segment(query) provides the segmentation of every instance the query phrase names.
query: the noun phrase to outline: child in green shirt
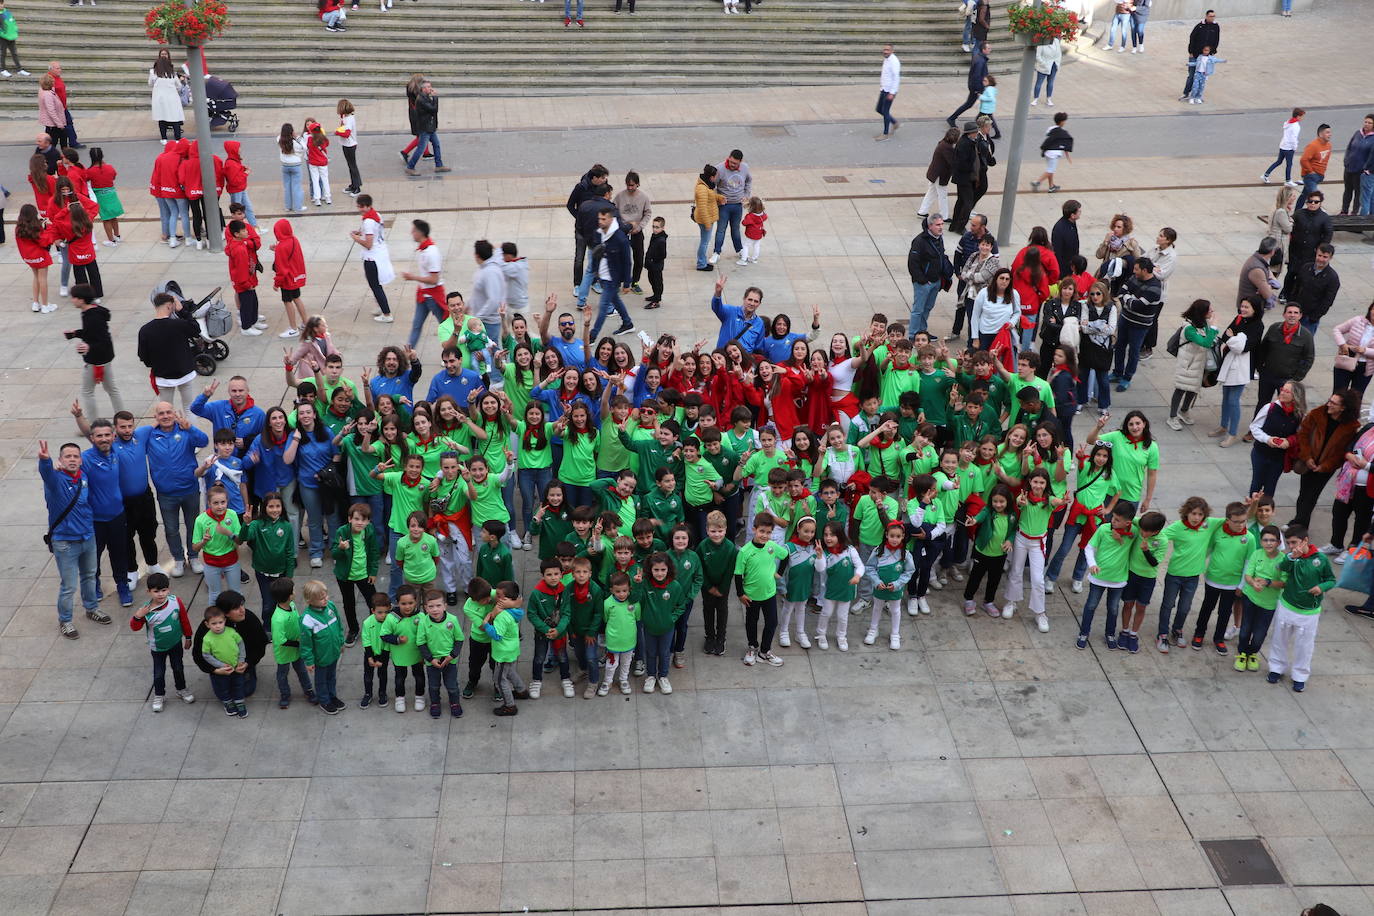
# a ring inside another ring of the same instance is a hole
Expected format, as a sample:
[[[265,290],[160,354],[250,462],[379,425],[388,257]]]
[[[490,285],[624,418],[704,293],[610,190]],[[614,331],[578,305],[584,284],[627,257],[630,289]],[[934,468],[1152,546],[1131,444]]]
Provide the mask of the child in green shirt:
[[[408,671],[413,676],[415,696],[414,707],[417,712],[424,710],[424,698],[426,683],[421,654],[416,643],[419,605],[419,592],[414,586],[406,585],[398,588],[395,611],[384,621],[380,635],[381,641],[387,645],[393,669],[393,682],[395,697],[395,710],[399,713],[406,712],[406,679]]]
[[[554,548],[560,541],[567,540],[574,530],[569,508],[566,504],[566,495],[562,482],[556,479],[550,481],[543,491],[542,501],[534,511],[531,520],[529,530],[538,540],[538,558],[542,560],[554,555]]]
[[[681,584],[676,581],[672,562],[664,552],[656,552],[645,562],[645,571],[636,594],[640,617],[642,652],[646,667],[646,677],[643,687],[644,694],[653,693],[656,688],[665,694],[671,694],[673,688],[668,678],[672,640],[677,620],[683,615],[685,603]]]
[[[837,648],[842,652],[848,651],[847,634],[848,616],[865,568],[856,549],[850,545],[844,523],[830,520],[822,529],[821,548],[817,561],[822,583],[822,596],[820,602],[820,618],[817,624],[815,642],[818,649],[829,649],[827,634],[830,618],[836,618],[835,631]]]
[[[371,614],[362,622],[361,639],[364,650],[364,695],[359,703],[359,708],[367,708],[372,704],[374,679],[378,685],[377,701],[379,706],[384,707],[388,704],[387,687],[387,672],[389,660],[388,646],[381,639],[382,629],[391,611],[391,602],[385,592],[374,592],[369,599]]]
[[[656,536],[666,541],[671,530],[685,518],[683,498],[677,491],[677,478],[671,467],[661,466],[654,473],[654,487],[640,495],[637,502],[638,518],[647,519],[654,524]]]
[[[748,648],[743,660],[745,665],[752,666],[759,660],[773,667],[781,666],[784,661],[770,651],[777,624],[778,565],[787,559],[787,550],[772,537],[776,522],[771,514],[763,512],[754,518],[752,538],[737,554],[734,571],[738,596],[745,608]],[[764,622],[761,644],[759,640],[758,628],[760,614]]]
[[[629,682],[633,653],[637,643],[639,614],[637,606],[630,603],[632,579],[625,572],[614,572],[609,579],[610,596],[606,598],[603,608],[606,655],[603,680],[597,690],[597,696],[607,696],[612,682],[618,679],[621,693],[627,695],[631,693]]]
[[[671,666],[675,669],[686,668],[685,650],[690,618],[695,598],[701,590],[704,574],[700,556],[691,547],[691,528],[684,522],[679,524],[670,532],[668,556],[674,567],[674,581],[679,587],[679,600],[682,605],[682,614],[676,619],[671,649]]]
[[[1177,611],[1173,614],[1171,627],[1165,632],[1179,649],[1189,644],[1182,632],[1199,579],[1204,567],[1208,548],[1215,527],[1223,521],[1219,518],[1209,518],[1210,506],[1203,497],[1193,496],[1185,500],[1179,510],[1179,519],[1163,528],[1163,536],[1172,547],[1166,569],[1164,593],[1160,610],[1161,627],[1169,620],[1169,613],[1177,603]],[[1200,641],[1195,648],[1201,649]]]
[[[437,559],[439,552],[437,541],[426,529],[427,516],[422,511],[415,511],[408,518],[408,533],[406,537],[397,541],[394,547],[395,559],[401,564],[406,582],[421,589],[428,588],[437,576]]]
[[[290,522],[285,513],[284,502],[280,494],[274,492],[266,495],[262,502],[262,514],[248,523],[240,532],[239,541],[246,544],[252,552],[252,566],[260,589],[264,628],[270,632],[272,611],[275,603],[272,597],[272,585],[278,578],[291,576],[294,572],[297,552],[296,539]]]
[[[1280,548],[1282,537],[1280,530],[1272,525],[1267,525],[1258,530],[1259,545],[1246,560],[1241,591],[1244,608],[1238,643],[1235,667],[1236,671],[1257,671],[1259,667],[1258,651],[1262,647],[1274,614],[1284,582],[1279,573],[1279,564],[1283,558]]]
[[[784,592],[780,612],[778,644],[783,647],[791,646],[791,629],[795,623],[797,645],[808,650],[812,644],[806,632],[805,621],[808,602],[813,598],[816,572],[817,546],[815,541],[816,520],[808,514],[798,519],[792,536],[785,545],[788,557],[784,579]]]
[[[1310,668],[1324,592],[1335,587],[1335,576],[1329,559],[1312,544],[1305,526],[1293,524],[1285,530],[1286,555],[1279,561],[1278,574],[1284,581],[1274,617],[1276,629],[1269,656],[1268,684],[1278,683],[1285,674],[1290,674],[1294,692],[1303,692],[1310,675]]]
[[[270,619],[270,633],[276,665],[276,676],[279,695],[279,709],[289,708],[291,696],[289,684],[289,672],[294,670],[303,692],[311,706],[318,703],[311,678],[300,656],[300,616],[293,601],[294,583],[291,578],[283,576],[273,580],[270,586],[271,605],[269,613],[264,615],[264,621]]]
[[[1029,606],[1036,616],[1037,628],[1042,633],[1049,631],[1049,621],[1045,612],[1044,571],[1044,542],[1051,516],[1066,500],[1052,496],[1049,474],[1044,468],[1035,468],[1023,477],[1023,488],[1017,499],[1019,520],[1017,533],[1014,541],[1005,593],[1006,603],[1003,608],[1003,619],[1014,616],[1017,602],[1022,598],[1022,571],[1029,565],[1030,577]]]
[[[603,609],[606,591],[592,579],[592,564],[590,558],[578,557],[571,560],[572,582],[565,586],[569,616],[567,634],[580,668],[587,681],[583,694],[583,699],[591,699],[600,684],[600,670],[597,641],[604,624]]]
[[[488,613],[483,628],[491,643],[492,657],[496,664],[495,678],[501,697],[501,704],[492,711],[498,716],[513,716],[519,713],[514,701],[518,699],[528,699],[530,696],[517,670],[520,646],[517,610],[523,616],[519,606],[520,588],[514,581],[503,581],[495,586],[496,598],[495,607]]]
[[[359,629],[354,592],[355,587],[367,603],[371,603],[379,562],[379,545],[371,519],[371,507],[366,503],[358,502],[349,507],[348,522],[335,530],[332,551],[335,574],[343,601],[347,630],[345,644],[352,647],[357,641]]]
[[[441,592],[431,589],[423,593],[425,615],[418,617],[416,643],[425,662],[430,703],[429,716],[436,719],[441,716],[440,687],[447,691],[452,718],[460,718],[463,713],[459,696],[457,676],[457,662],[464,639],[463,630],[457,618],[447,611],[446,600]]]
[[[1144,615],[1157,583],[1157,570],[1165,555],[1167,544],[1162,532],[1167,520],[1163,513],[1149,510],[1137,521],[1137,536],[1129,557],[1127,583],[1122,592],[1122,630],[1118,645],[1126,644],[1128,651],[1134,653],[1139,651],[1138,630],[1144,619]],[[1157,641],[1156,646],[1162,653],[1168,653],[1168,634]],[[1167,619],[1160,625],[1167,627]]]
[[[533,631],[532,675],[528,687],[530,699],[538,699],[541,694],[545,660],[558,662],[564,695],[570,699],[573,695],[573,686],[564,638],[571,614],[564,595],[565,589],[562,582],[563,570],[561,561],[556,557],[540,561],[540,578],[528,599],[526,612]]]
[[[197,517],[193,530],[191,550],[201,552],[204,566],[203,574],[209,601],[212,605],[220,592],[228,588],[237,588],[240,580],[237,547],[241,525],[237,514],[228,507],[228,492],[222,484],[214,484],[207,489],[207,509]]]
[[[514,579],[513,559],[510,549],[504,542],[507,531],[506,523],[495,520],[490,520],[480,526],[481,536],[481,544],[478,550],[475,566],[475,575],[489,582],[500,582]]]
[[[346,706],[337,696],[337,668],[343,648],[344,634],[335,606],[329,601],[326,585],[318,580],[309,580],[302,588],[307,607],[301,614],[300,638],[302,659],[313,676],[320,709],[328,715],[338,715]]]
[[[1226,506],[1224,523],[1213,527],[1208,547],[1208,554],[1204,577],[1204,596],[1192,639],[1193,648],[1200,649],[1213,611],[1217,610],[1217,620],[1213,640],[1214,649],[1218,655],[1227,655],[1225,632],[1231,620],[1231,608],[1239,595],[1245,563],[1257,545],[1247,528],[1247,508],[1243,502],[1235,501]]]
[[[868,631],[863,640],[865,645],[873,645],[879,634],[879,628],[884,612],[890,616],[891,624],[889,647],[894,650],[900,648],[900,621],[902,597],[906,585],[915,573],[915,563],[905,547],[906,534],[901,520],[889,521],[884,531],[882,546],[874,552],[865,564],[865,575],[871,584],[873,592],[873,603]]]
[[[728,537],[728,520],[723,512],[715,510],[705,516],[706,537],[698,543],[696,550],[701,559],[703,611],[705,636],[703,653],[720,656],[725,652],[725,635],[728,618],[728,594],[738,548]]]
[[[202,644],[202,652],[207,661],[216,666],[210,674],[212,689],[224,707],[226,716],[247,717],[245,701],[243,673],[247,668],[245,647],[242,638],[236,630],[227,627],[225,613],[212,604],[207,610],[204,617],[208,630]]]
[[[972,563],[964,589],[964,612],[967,617],[976,613],[975,598],[979,585],[986,579],[983,608],[990,617],[999,617],[1001,613],[995,602],[995,596],[1003,575],[1007,555],[1011,552],[1016,532],[1017,520],[1013,507],[1014,498],[1010,488],[1000,482],[993,487],[986,504],[974,520],[977,527],[972,546]]]
[[[1084,551],[1088,566],[1087,570],[1089,588],[1081,616],[1081,625],[1076,645],[1079,650],[1086,648],[1090,637],[1092,620],[1098,605],[1105,593],[1107,604],[1107,616],[1105,626],[1106,648],[1114,651],[1118,646],[1116,627],[1121,593],[1129,576],[1129,559],[1136,537],[1133,522],[1136,507],[1132,502],[1118,501],[1113,508],[1108,525],[1097,527]]]

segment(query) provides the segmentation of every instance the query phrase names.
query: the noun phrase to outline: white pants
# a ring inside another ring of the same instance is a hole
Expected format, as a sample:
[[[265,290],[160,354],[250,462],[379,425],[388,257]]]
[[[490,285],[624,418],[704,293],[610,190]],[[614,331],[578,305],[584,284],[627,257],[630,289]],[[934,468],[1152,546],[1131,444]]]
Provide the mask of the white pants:
[[[1014,542],[1008,578],[1004,593],[1006,601],[1019,602],[1023,596],[1022,573],[1029,562],[1031,585],[1029,602],[1031,610],[1038,616],[1045,614],[1044,572],[1045,560],[1042,539],[1029,538],[1018,533]]]
[[[450,592],[465,591],[473,573],[471,551],[462,534],[454,524],[449,524],[446,537],[439,539],[439,573],[445,591]]]
[[[938,211],[947,222],[950,216],[948,185],[943,185],[932,181],[918,209],[918,213],[932,214],[932,206],[938,203]]]
[[[1293,682],[1306,682],[1310,675],[1310,667],[1320,614],[1305,615],[1293,612],[1279,604],[1273,619],[1268,664],[1270,672],[1281,674],[1290,674]]]
[[[839,638],[847,638],[847,626],[850,606],[850,602],[823,599],[820,603],[821,608],[819,620],[816,631],[818,636],[825,634],[832,616],[836,617],[835,636]]]
[[[870,621],[869,632],[877,634],[884,614],[889,615],[891,623],[890,636],[895,638],[900,636],[900,625],[901,599],[884,600],[875,598],[870,615]]]
[[[761,245],[761,239],[751,239],[746,237],[743,241],[744,247],[741,257],[746,258],[751,261],[757,261],[759,256]]]
[[[795,633],[799,635],[805,634],[805,620],[807,604],[806,600],[799,601],[780,601],[780,618],[778,626],[779,633]]]
[[[328,166],[309,165],[308,168],[311,193],[312,200],[319,201],[332,202],[332,195],[330,190]]]
[[[109,397],[112,408],[110,414],[102,414],[97,411],[95,399],[95,366],[83,364],[81,387],[81,401],[86,417],[91,418],[110,416],[124,409],[121,393],[115,380],[112,363],[103,365],[103,379],[100,383]]]
[[[604,661],[604,672],[602,683],[608,686],[618,679],[622,685],[628,684],[633,656],[633,649],[618,653],[607,652]]]

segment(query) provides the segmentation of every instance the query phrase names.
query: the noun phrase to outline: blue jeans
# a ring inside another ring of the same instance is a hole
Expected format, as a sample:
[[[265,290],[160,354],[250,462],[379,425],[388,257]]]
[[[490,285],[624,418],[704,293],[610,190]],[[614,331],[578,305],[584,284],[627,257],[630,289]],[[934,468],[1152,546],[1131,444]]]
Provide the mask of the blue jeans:
[[[666,633],[657,635],[647,632],[641,627],[641,644],[646,665],[646,674],[650,677],[666,677],[670,672],[670,661],[671,647],[674,631],[670,630]]]
[[[156,497],[159,508],[168,547],[174,561],[197,558],[198,552],[194,547],[187,548],[183,543],[178,517],[185,526],[187,544],[193,543],[193,530],[196,517],[200,510],[200,497],[197,491],[193,490],[187,493],[173,494],[157,493]]]
[[[1285,168],[1285,181],[1291,180],[1293,161],[1295,150],[1288,150],[1280,149],[1277,153],[1277,159],[1265,170],[1264,175],[1267,176],[1282,163]]]
[[[1110,407],[1111,399],[1110,394],[1111,390],[1107,372],[1103,370],[1094,370],[1082,369],[1077,387],[1078,402],[1086,407],[1090,397],[1096,395],[1099,410],[1106,410]]]
[[[441,148],[437,132],[420,132],[417,136],[417,144],[407,163],[407,168],[414,169],[424,152],[427,146],[432,147],[435,167],[439,168],[443,167]]]
[[[1359,214],[1364,215],[1374,214],[1374,174],[1362,173],[1360,179],[1360,195]]]
[[[1127,39],[1133,29],[1130,13],[1118,13],[1113,16],[1108,37],[1108,48],[1112,47],[1117,44],[1117,38],[1120,37],[1120,46],[1124,47]]]
[[[1033,98],[1038,100],[1043,83],[1046,89],[1046,97],[1052,100],[1054,89],[1055,81],[1057,77],[1058,64],[1053,64],[1048,74],[1041,73],[1037,71],[1035,80]]]
[[[98,610],[99,602],[97,596],[98,569],[95,539],[91,537],[83,540],[52,540],[52,548],[60,576],[60,584],[57,602],[59,622],[70,622],[73,617],[73,596],[79,587],[83,606],[86,611]]]
[[[715,224],[709,225],[704,225],[698,224],[700,235],[699,245],[697,251],[697,268],[704,268],[708,266],[707,255],[707,250]]]
[[[156,198],[159,212],[161,234],[165,239],[173,236],[176,230],[177,210],[175,198]]]
[[[973,45],[973,16],[965,17],[961,39],[961,46],[967,47]]]
[[[1222,385],[1222,398],[1221,413],[1219,425],[1227,430],[1228,434],[1232,436],[1237,435],[1241,419],[1241,398],[1246,386],[1242,385]]]
[[[426,667],[426,676],[430,703],[436,705],[440,703],[440,686],[446,691],[451,705],[460,705],[457,659],[455,658],[442,668],[430,665]]]
[[[420,301],[416,303],[408,340],[408,347],[415,348],[418,344],[420,335],[427,318],[432,315],[437,322],[443,322],[445,315],[444,309],[436,302],[432,296],[427,296]],[[460,405],[465,409],[467,405]]]
[[[880,91],[875,111],[883,118],[883,134],[888,136],[890,127],[898,121],[890,115],[890,110],[895,98],[890,98],[888,93]]]
[[[255,212],[250,199],[246,190],[239,192],[233,192],[229,194],[230,203],[238,203],[243,205],[245,212],[245,219],[249,225],[256,226]]]
[[[685,652],[690,619],[693,606],[693,602],[689,601],[675,624],[671,648],[671,653],[680,653]]]
[[[1247,655],[1257,653],[1265,641],[1275,610],[1263,608],[1254,603],[1249,597],[1242,594],[1242,619],[1236,652]]]
[[[282,164],[281,170],[284,198],[284,207],[289,212],[300,211],[304,209],[304,193],[302,185],[302,172],[303,166],[299,164],[292,165]]]
[[[1122,587],[1110,587],[1089,583],[1088,594],[1081,615],[1080,637],[1090,637],[1092,621],[1098,605],[1105,593],[1107,608],[1107,615],[1105,625],[1105,634],[1109,637],[1115,637],[1118,616],[1121,600]]]
[[[558,662],[560,677],[565,680],[570,680],[571,674],[566,646],[561,650],[554,649],[554,641],[537,632],[533,636],[532,681],[542,681],[545,660],[553,660]]]
[[[1144,36],[1145,30],[1149,15],[1148,9],[1142,13],[1138,11],[1131,13],[1131,35],[1133,47],[1138,46],[1143,46],[1145,42]]]
[[[573,16],[571,10],[571,0],[565,0],[565,19],[575,19],[580,20],[583,18],[584,6],[584,0],[576,0],[576,15]]]
[[[722,251],[727,223],[729,227],[732,244],[737,255],[742,251],[741,231],[741,224],[743,213],[743,202],[720,204],[714,244],[714,251],[717,255]]]
[[[188,199],[179,198],[173,200],[176,210],[176,216],[173,221],[173,228],[175,229],[177,220],[181,222],[182,231],[177,237],[189,238],[193,237],[190,215],[190,203]]]
[[[1318,331],[1320,319],[1310,319],[1306,317],[1300,319],[1300,325],[1315,337]]]
[[[203,576],[207,591],[208,602],[213,604],[220,593],[227,590],[237,590],[240,585],[240,565],[236,562],[229,567],[217,567],[205,563]]]
[[[1304,206],[1307,197],[1311,195],[1324,180],[1324,175],[1317,173],[1308,173],[1301,176],[1303,185],[1295,207],[1300,207]]]
[[[580,669],[587,674],[588,683],[597,685],[600,681],[600,666],[597,641],[594,637],[589,644],[584,636],[569,634],[569,645],[573,648]]]
[[[1164,591],[1158,616],[1158,636],[1170,636],[1170,614],[1177,602],[1177,613],[1173,615],[1172,626],[1173,631],[1181,631],[1191,607],[1191,603],[1198,585],[1199,576],[1180,576],[1166,573],[1164,583]]]
[[[291,694],[289,682],[289,673],[294,670],[303,692],[309,700],[315,699],[316,695],[311,679],[304,662],[298,658],[294,662],[276,664],[276,678],[280,699],[289,701]]]
[[[320,704],[323,705],[337,699],[337,659],[336,662],[326,665],[316,665],[315,670],[315,684],[316,696]]]
[[[174,687],[179,691],[185,689],[187,685],[184,674],[182,644],[179,640],[168,649],[163,651],[151,650],[153,666],[153,692],[156,697],[165,697],[165,677],[166,669],[169,664],[172,670]]]
[[[576,301],[579,308],[584,307],[593,283],[599,283],[597,266],[599,262],[593,259],[590,246],[584,254],[582,280],[577,284],[575,294]]]
[[[928,318],[934,307],[940,290],[940,283],[912,283],[913,295],[908,327],[908,336],[914,337],[917,332],[927,330],[927,324]]]
[[[394,605],[396,600],[398,588],[404,583],[402,566],[397,559],[397,547],[403,535],[392,530],[389,534],[389,552],[392,558],[388,582],[388,593]]]
[[[525,535],[529,533],[531,520],[534,508],[541,503],[543,492],[552,479],[552,467],[528,468],[517,469],[517,475],[521,498],[521,512],[522,530]]]
[[[345,12],[341,9],[337,9],[323,15],[323,22],[326,26],[333,27],[338,25],[346,19]]]
[[[1150,328],[1125,321],[1121,321],[1118,326],[1119,337],[1115,349],[1115,373],[1122,381],[1130,382],[1138,367],[1140,350]]]
[[[1199,73],[1195,73],[1192,79],[1189,97],[1195,99],[1201,100],[1204,96],[1205,86],[1209,77],[1207,74]]]
[[[596,340],[605,321],[613,311],[620,315],[623,327],[633,327],[633,322],[621,297],[619,283],[613,280],[603,281],[597,318],[591,330],[591,339]]]
[[[234,673],[223,675],[211,673],[209,677],[214,694],[219,701],[227,706],[243,702],[245,698],[244,687],[244,675],[240,673]]]
[[[322,558],[324,554],[326,531],[323,503],[323,495],[318,488],[313,487],[299,486],[304,511],[307,517],[310,558]]]
[[[1060,544],[1054,553],[1045,571],[1044,578],[1047,583],[1057,580],[1063,565],[1077,541],[1083,526],[1076,523],[1065,524],[1062,532]],[[1081,548],[1073,564],[1072,577],[1073,581],[1082,581],[1087,569],[1087,559]]]

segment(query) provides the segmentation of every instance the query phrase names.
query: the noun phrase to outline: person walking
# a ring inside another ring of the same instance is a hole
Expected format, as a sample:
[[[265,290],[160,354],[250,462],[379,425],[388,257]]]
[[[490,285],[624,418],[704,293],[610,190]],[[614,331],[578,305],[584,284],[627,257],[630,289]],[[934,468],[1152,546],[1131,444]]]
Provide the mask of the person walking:
[[[1281,164],[1285,166],[1285,183],[1295,187],[1300,185],[1292,180],[1293,159],[1298,146],[1299,135],[1301,130],[1301,122],[1305,115],[1305,110],[1299,107],[1294,107],[1290,116],[1283,126],[1276,160],[1267,167],[1260,177],[1263,183],[1268,184],[1270,174]]]
[[[62,67],[59,61],[53,60],[49,65],[48,74],[52,76],[54,83],[54,89],[63,107],[68,141],[66,145],[71,148],[79,149],[85,146],[79,143],[70,108],[69,99],[66,86],[62,76]]]
[[[1216,11],[1208,9],[1200,22],[1196,23],[1190,32],[1187,49],[1188,67],[1188,74],[1179,102],[1187,99],[1192,95],[1196,72],[1197,57],[1204,53],[1204,49],[1210,49],[1210,54],[1215,55],[1219,52],[1220,26],[1216,21]]]
[[[968,94],[964,103],[945,119],[949,127],[954,127],[959,116],[979,102],[985,87],[984,79],[988,74],[988,66],[990,50],[990,45],[985,41],[981,41],[972,54],[967,75],[967,84]]]
[[[82,475],[82,454],[79,446],[70,442],[60,445],[58,459],[55,466],[46,440],[39,440],[38,469],[43,483],[48,525],[44,539],[55,558],[60,578],[57,606],[59,631],[65,638],[74,639],[80,636],[73,622],[73,596],[79,590],[86,616],[96,623],[109,624],[111,619],[99,610],[97,553],[88,479]]]
[[[1324,123],[1319,126],[1316,137],[1305,147],[1300,159],[1299,173],[1302,183],[1302,190],[1297,206],[1301,208],[1310,194],[1324,181],[1332,147],[1331,142],[1332,126]]]
[[[452,169],[444,165],[438,135],[438,121],[439,98],[431,83],[425,80],[415,101],[417,137],[418,141],[406,164],[406,176],[417,177],[419,174],[415,167],[426,149],[432,146],[434,157],[434,172],[439,173],[448,173]]]
[[[442,323],[447,315],[446,296],[442,273],[442,252],[430,236],[431,226],[426,220],[412,220],[411,238],[416,244],[416,272],[402,271],[401,276],[404,280],[417,282],[415,309],[407,344],[407,349],[414,350],[419,344],[419,338],[427,318],[432,315],[438,323]]]
[[[1374,112],[1363,117],[1361,127],[1353,133],[1347,145],[1343,159],[1343,188],[1340,215],[1347,215],[1359,212],[1361,197],[1360,189],[1363,164],[1369,155],[1369,150],[1374,147]]]
[[[935,213],[923,221],[922,232],[912,240],[908,256],[908,270],[913,286],[913,295],[907,335],[913,337],[919,332],[927,331],[929,314],[933,311],[940,289],[948,287],[954,273],[953,266],[944,249],[944,218]]]
[[[1131,17],[1131,11],[1134,7],[1132,0],[1118,0],[1114,4],[1114,10],[1106,41],[1102,47],[1106,51],[1112,51],[1115,44],[1118,53],[1125,53],[1127,40],[1133,29]]]
[[[30,76],[29,72],[22,67],[17,51],[18,29],[17,22],[12,13],[7,10],[4,0],[0,0],[0,77],[8,79],[15,75],[8,69],[4,69],[7,54],[13,61],[16,73],[21,76]]]
[[[356,196],[355,205],[361,220],[360,228],[350,231],[350,237],[359,247],[366,281],[373,294],[378,307],[373,316],[373,320],[380,323],[391,323],[395,320],[391,313],[384,286],[396,278],[385,240],[385,232],[382,218],[373,206],[373,200],[370,194],[363,193]]]
[[[1333,236],[1333,225],[1330,215],[1323,210],[1324,193],[1315,189],[1306,199],[1304,206],[1295,210],[1292,216],[1292,230],[1289,237],[1287,270],[1279,295],[1280,300],[1286,301],[1292,297],[1294,284],[1299,268],[1314,261],[1319,247],[1331,243]]]
[[[1031,106],[1038,106],[1042,85],[1046,90],[1046,105],[1050,108],[1054,107],[1053,96],[1056,78],[1062,58],[1062,47],[1060,39],[1055,38],[1051,42],[1037,46],[1035,56],[1035,81]]]
[[[957,193],[957,198],[950,227],[952,231],[962,234],[977,201],[981,196],[978,188],[986,184],[986,173],[987,165],[983,151],[985,146],[978,124],[972,120],[963,124],[963,132],[955,146],[952,177]]]
[[[949,220],[948,185],[953,175],[955,148],[961,134],[956,128],[950,127],[936,145],[926,172],[926,178],[930,183],[918,210],[917,216],[925,220],[933,207],[944,219]]]
[[[732,243],[737,257],[743,253],[741,230],[744,204],[753,196],[751,172],[740,149],[734,149],[718,168],[717,188],[724,198],[717,221],[713,253],[708,262],[713,265],[718,261],[724,242],[725,232],[728,224]]]
[[[606,318],[614,311],[619,314],[622,322],[613,334],[618,335],[631,333],[636,329],[620,297],[620,290],[629,278],[631,270],[631,256],[629,239],[612,210],[604,210],[598,216],[599,225],[598,236],[603,251],[597,268],[602,287],[598,314],[591,328],[590,339],[596,340]]]
[[[95,386],[101,384],[110,400],[112,409],[108,417],[124,409],[121,393],[114,378],[112,364],[115,354],[109,326],[111,315],[108,309],[99,304],[95,289],[84,283],[77,283],[70,291],[72,302],[81,311],[81,327],[64,331],[64,337],[76,340],[75,351],[83,357],[83,367],[81,389],[81,401],[84,411],[93,418],[102,415],[97,413],[95,402]]]
[[[55,146],[61,148],[68,147],[65,114],[65,110],[55,89],[55,84],[51,74],[45,73],[39,76],[38,104],[40,124]]]
[[[881,116],[883,123],[883,132],[873,138],[878,141],[886,140],[900,128],[900,122],[889,114],[900,86],[901,64],[894,51],[893,44],[885,44],[882,50],[884,59],[881,70],[880,83],[880,91],[875,111]]]

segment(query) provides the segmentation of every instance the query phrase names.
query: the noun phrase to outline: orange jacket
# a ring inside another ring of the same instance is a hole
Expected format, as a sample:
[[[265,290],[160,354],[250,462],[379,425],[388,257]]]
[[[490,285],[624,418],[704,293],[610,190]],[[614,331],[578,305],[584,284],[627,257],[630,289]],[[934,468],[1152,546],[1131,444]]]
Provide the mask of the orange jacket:
[[[1331,142],[1317,138],[1308,143],[1300,157],[1300,176],[1314,173],[1324,176],[1329,162],[1331,150]]]

